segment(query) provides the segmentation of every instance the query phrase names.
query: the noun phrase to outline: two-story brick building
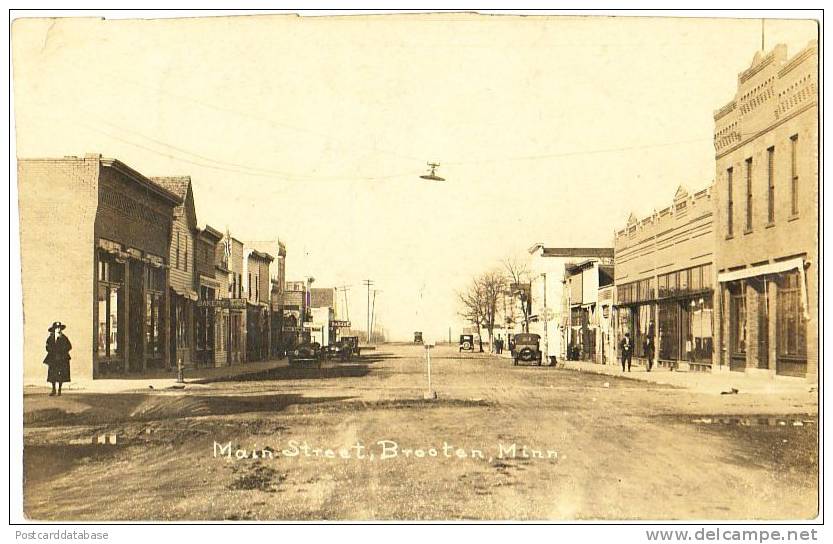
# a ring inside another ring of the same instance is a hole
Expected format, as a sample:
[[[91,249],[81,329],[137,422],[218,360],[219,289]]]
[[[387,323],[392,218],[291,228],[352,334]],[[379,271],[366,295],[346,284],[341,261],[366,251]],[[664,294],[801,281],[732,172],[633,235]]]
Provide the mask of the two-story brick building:
[[[40,382],[46,377],[42,364],[47,330],[53,321],[63,321],[67,326],[66,333],[73,343],[72,358],[72,377],[85,378],[112,376],[164,367],[169,358],[168,326],[169,306],[168,284],[169,250],[174,211],[182,202],[181,198],[120,161],[91,154],[82,158],[70,157],[55,159],[19,159],[18,168],[22,284],[24,319],[24,382]]]
[[[644,364],[651,355],[658,364],[683,369],[710,370],[713,363],[713,293],[715,281],[714,254],[713,205],[710,188],[704,188],[691,195],[685,187],[680,185],[670,206],[641,219],[631,214],[625,227],[616,232],[614,240],[615,258],[616,313],[615,322],[618,346],[625,333],[629,333],[634,343],[634,362]]]
[[[750,66],[739,74],[734,98],[714,113],[714,141],[716,158],[715,217],[716,242],[715,263],[719,285],[718,324],[719,366],[735,371],[805,377],[812,382],[818,379],[818,287],[819,283],[818,228],[819,183],[818,170],[818,44],[814,41],[790,59],[786,47],[781,44],[768,53],[756,52]]]

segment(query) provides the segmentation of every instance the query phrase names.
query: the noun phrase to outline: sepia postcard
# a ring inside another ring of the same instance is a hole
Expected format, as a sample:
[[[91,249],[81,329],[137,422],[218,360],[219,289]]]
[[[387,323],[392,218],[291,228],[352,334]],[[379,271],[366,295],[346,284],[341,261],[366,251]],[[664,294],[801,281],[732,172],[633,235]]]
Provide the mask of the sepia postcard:
[[[47,12],[11,18],[13,263],[21,281],[12,290],[11,397],[22,398],[22,423],[12,420],[11,492],[21,497],[10,515],[22,523],[59,522],[676,522],[818,522],[820,501],[820,23],[816,15],[715,17],[564,15],[545,13],[210,13],[53,16]]]

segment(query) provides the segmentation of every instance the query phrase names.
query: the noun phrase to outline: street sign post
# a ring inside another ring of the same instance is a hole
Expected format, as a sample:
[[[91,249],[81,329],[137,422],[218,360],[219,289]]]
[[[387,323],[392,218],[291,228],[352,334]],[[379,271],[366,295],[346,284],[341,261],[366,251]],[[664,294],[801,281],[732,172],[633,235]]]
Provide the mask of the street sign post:
[[[427,374],[428,390],[424,395],[424,399],[428,400],[432,400],[438,398],[432,387],[431,359],[430,355],[430,351],[435,345],[433,341],[426,341],[424,344],[427,368]]]

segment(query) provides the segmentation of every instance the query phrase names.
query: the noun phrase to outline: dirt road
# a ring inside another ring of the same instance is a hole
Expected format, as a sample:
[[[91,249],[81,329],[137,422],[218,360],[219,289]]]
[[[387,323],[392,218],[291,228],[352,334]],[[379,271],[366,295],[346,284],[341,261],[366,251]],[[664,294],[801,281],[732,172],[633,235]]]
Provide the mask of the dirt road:
[[[140,391],[114,394],[77,393],[53,399],[40,392],[25,395],[24,505],[27,518],[42,520],[138,520],[257,519],[263,520],[514,519],[808,519],[817,514],[817,405],[779,396],[709,395],[634,381],[546,367],[513,367],[508,360],[481,354],[458,354],[456,348],[438,347],[433,353],[433,379],[439,399],[424,401],[425,375],[422,349],[416,346],[386,346],[351,363],[328,363],[323,370],[281,368],[235,381],[219,381],[178,391]],[[90,439],[115,435],[117,444],[92,445]]]

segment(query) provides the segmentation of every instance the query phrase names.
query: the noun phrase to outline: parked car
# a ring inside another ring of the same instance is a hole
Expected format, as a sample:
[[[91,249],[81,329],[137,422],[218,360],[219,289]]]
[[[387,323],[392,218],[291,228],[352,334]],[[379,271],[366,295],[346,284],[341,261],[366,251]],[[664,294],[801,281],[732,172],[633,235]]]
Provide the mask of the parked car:
[[[288,357],[290,366],[291,365],[302,363],[313,363],[317,365],[320,370],[323,354],[320,344],[316,342],[303,342],[299,344],[290,352]]]
[[[423,334],[421,331],[418,331],[414,332],[414,343],[417,344],[422,344],[423,342]]]
[[[351,354],[357,356],[361,356],[361,350],[359,346],[359,340],[358,336],[346,336],[342,338],[342,342],[351,350]]]
[[[474,347],[474,336],[469,334],[463,334],[465,335],[460,335],[459,340],[459,352],[466,351],[473,351]]]
[[[518,365],[519,361],[536,363],[539,367],[542,363],[542,353],[540,349],[540,335],[533,333],[519,333],[514,335],[513,344],[511,352],[514,365]]]
[[[342,361],[346,361],[350,359],[354,356],[360,356],[361,352],[359,345],[359,340],[357,336],[350,336],[346,337],[342,337],[333,347],[332,356],[337,357]]]

